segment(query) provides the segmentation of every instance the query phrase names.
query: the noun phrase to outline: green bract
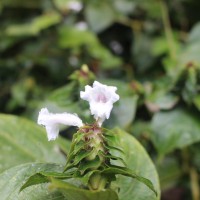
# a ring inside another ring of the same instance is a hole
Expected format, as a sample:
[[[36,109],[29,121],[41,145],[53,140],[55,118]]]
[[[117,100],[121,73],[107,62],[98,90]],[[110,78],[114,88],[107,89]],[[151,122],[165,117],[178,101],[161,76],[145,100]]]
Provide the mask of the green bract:
[[[138,175],[127,167],[123,157],[124,152],[120,147],[119,137],[115,133],[108,130],[100,127],[96,123],[91,125],[86,125],[80,128],[76,134],[74,134],[71,146],[68,155],[67,162],[64,168],[63,172],[51,171],[41,171],[36,173],[29,177],[25,184],[21,187],[20,191],[30,186],[42,183],[51,182],[55,188],[60,188],[60,184],[63,191],[67,186],[66,179],[76,178],[80,182],[79,187],[86,190],[99,191],[110,190],[114,189],[111,182],[116,180],[116,175],[121,175],[130,177],[135,179],[143,183],[148,187],[157,195],[157,193],[152,183],[147,179],[143,177]]]

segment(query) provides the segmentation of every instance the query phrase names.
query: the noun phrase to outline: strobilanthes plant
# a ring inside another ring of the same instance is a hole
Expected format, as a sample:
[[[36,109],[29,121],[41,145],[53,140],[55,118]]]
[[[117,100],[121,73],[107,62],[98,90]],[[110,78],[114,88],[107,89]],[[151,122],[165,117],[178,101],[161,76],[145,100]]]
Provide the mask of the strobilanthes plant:
[[[98,191],[109,189],[113,189],[111,183],[116,180],[116,175],[119,174],[134,178],[143,183],[156,193],[151,181],[136,174],[127,167],[121,155],[123,154],[123,149],[121,149],[114,132],[108,130],[102,127],[104,120],[109,118],[113,107],[113,104],[118,101],[120,97],[116,94],[117,88],[113,86],[108,86],[95,81],[92,86],[85,86],[85,91],[81,91],[80,94],[81,99],[88,101],[89,103],[91,113],[94,117],[95,121],[91,124],[83,123],[81,119],[75,114],[66,113],[56,114],[50,113],[47,108],[41,109],[38,118],[38,124],[43,125],[46,129],[48,140],[54,140],[58,137],[59,131],[59,127],[61,124],[78,127],[78,131],[74,134],[69,152],[67,157],[67,161],[63,173],[53,172],[40,172],[30,177],[22,187],[21,190],[32,185],[46,182],[50,182],[54,179],[60,179],[64,182],[68,179],[75,178],[81,181],[80,187],[87,190]]]

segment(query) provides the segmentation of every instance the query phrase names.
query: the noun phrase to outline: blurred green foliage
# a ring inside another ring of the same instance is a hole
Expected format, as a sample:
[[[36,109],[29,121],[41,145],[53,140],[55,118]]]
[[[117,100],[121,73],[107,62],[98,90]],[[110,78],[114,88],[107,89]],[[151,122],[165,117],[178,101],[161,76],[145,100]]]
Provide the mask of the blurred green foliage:
[[[90,84],[96,79],[103,83],[117,86],[121,99],[115,106],[111,116],[106,125],[111,128],[116,124],[138,138],[155,161],[160,177],[163,194],[163,199],[170,199],[172,195],[176,199],[192,199],[197,200],[199,196],[199,186],[200,160],[199,156],[200,150],[200,55],[200,2],[196,0],[175,0],[171,1],[159,0],[104,0],[100,1],[94,0],[1,0],[0,5],[0,83],[1,87],[0,94],[0,108],[2,113],[10,113],[15,114],[36,120],[38,110],[42,107],[47,107],[53,112],[76,112],[89,123],[91,119],[87,104],[79,101],[79,92],[86,84]],[[174,193],[169,195],[169,191]]]

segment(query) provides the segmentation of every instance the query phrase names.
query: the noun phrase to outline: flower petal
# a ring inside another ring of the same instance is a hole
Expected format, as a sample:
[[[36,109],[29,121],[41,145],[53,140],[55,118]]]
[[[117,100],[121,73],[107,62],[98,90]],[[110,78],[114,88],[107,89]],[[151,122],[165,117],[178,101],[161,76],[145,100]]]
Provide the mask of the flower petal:
[[[87,85],[85,88],[85,91],[81,91],[80,96],[82,99],[88,101],[90,105],[90,109],[91,113],[97,121],[99,124],[100,127],[101,125],[105,119],[108,119],[110,115],[110,113],[113,107],[113,103],[114,103],[119,100],[119,95],[115,93],[117,89],[117,88],[113,86],[109,86],[102,84],[97,81],[96,80],[93,84],[93,87]]]
[[[39,113],[38,120],[38,124],[41,125],[45,126],[47,132],[48,140],[54,140],[58,137],[59,129],[59,125],[62,124],[70,126],[74,126],[81,127],[83,124],[81,119],[75,114],[66,113],[56,114],[50,113],[47,108],[42,108],[40,112]]]

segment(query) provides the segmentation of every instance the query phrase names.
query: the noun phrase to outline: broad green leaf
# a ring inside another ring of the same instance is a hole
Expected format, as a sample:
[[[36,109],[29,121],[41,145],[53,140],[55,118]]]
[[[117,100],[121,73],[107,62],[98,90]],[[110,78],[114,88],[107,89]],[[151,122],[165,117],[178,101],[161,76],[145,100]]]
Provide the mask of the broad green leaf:
[[[85,14],[87,21],[89,24],[92,30],[96,32],[99,32],[103,30],[113,23],[115,19],[115,12],[112,7],[110,3],[105,1],[98,1],[100,2],[96,2],[88,4],[86,6]]]
[[[156,194],[143,184],[136,180],[128,177],[124,177],[119,175],[117,178],[117,183],[120,189],[119,194],[119,199],[122,200],[126,199],[127,200],[142,200],[146,199],[153,200],[159,200],[160,198],[160,189],[158,177],[155,167],[153,163],[145,150],[141,145],[134,137],[119,129],[117,129],[113,130],[113,132],[118,135],[120,142],[120,147],[123,149],[124,153],[124,160],[126,163],[128,168],[133,171],[139,176],[141,176],[148,179],[153,183],[154,187],[158,194],[156,198]]]
[[[155,190],[153,185],[152,182],[145,178],[141,176],[139,176],[127,168],[123,167],[115,166],[111,166],[111,167],[103,171],[102,174],[109,175],[113,174],[117,174],[125,176],[134,178],[138,181],[144,184],[155,193],[156,197],[157,195],[157,191]]]
[[[4,172],[0,176],[0,186],[4,186],[0,191],[1,195],[2,193],[6,197],[1,199],[3,200],[5,199],[12,200],[14,195],[16,200],[25,200],[28,195],[35,197],[31,192],[37,191],[37,198],[41,196],[42,197],[38,199],[43,199],[47,198],[51,200],[52,194],[56,198],[57,192],[48,191],[45,184],[40,185],[36,185],[25,189],[19,194],[17,193],[23,184],[26,179],[32,175],[38,172],[43,171],[47,171],[46,175],[49,175],[48,171],[62,171],[63,167],[51,164],[39,164],[28,164],[21,166],[16,167]],[[156,189],[159,193],[159,187],[155,169],[152,164],[149,158],[139,143],[135,141],[133,137],[121,131],[115,132],[117,134],[124,137],[120,138],[125,151],[129,155],[135,153],[135,156],[127,157],[127,160],[131,168],[137,169],[138,174],[142,174],[146,178],[148,174],[148,178],[156,184]],[[62,182],[53,179],[53,186],[60,190],[63,194],[69,200],[78,199],[82,200],[103,199],[118,199],[115,192],[108,190],[100,192],[93,192],[86,190],[81,189],[71,185],[67,183]],[[159,199],[152,195],[150,190],[140,183],[138,181],[130,179],[126,177],[119,177],[118,184],[120,188],[120,192],[119,195],[121,200],[126,199],[144,199],[144,197],[147,199]],[[127,192],[133,184],[135,189],[131,189],[131,192]],[[5,195],[9,193],[10,199]],[[60,199],[64,199],[62,195]],[[55,174],[51,175],[55,177]],[[16,178],[11,178],[14,176]],[[127,137],[127,139],[123,139]],[[130,161],[134,161],[133,163]],[[6,192],[2,192],[6,190]]]
[[[184,147],[192,144],[196,142],[200,141],[200,120],[198,116],[194,113],[190,112],[190,111],[179,108],[172,111],[164,112],[160,112],[154,115],[152,122],[153,135],[152,136],[153,142],[158,151],[160,155],[163,155],[172,151],[175,149]]]
[[[183,174],[184,173],[182,169],[181,170],[181,165],[176,157],[168,157],[166,156],[158,166],[157,165],[160,180],[161,188],[164,190],[171,188],[180,180],[180,178]]]
[[[34,174],[42,170],[43,171],[47,170],[48,171],[52,170],[61,172],[63,169],[63,167],[59,165],[52,164],[30,163],[29,164],[25,164],[17,166],[5,171],[1,174],[0,175],[0,188],[1,200],[48,200],[55,200],[53,199],[60,200],[65,200],[65,198],[60,192],[53,190],[49,189],[47,184],[41,184],[37,185],[27,188],[21,192],[19,193],[20,189],[26,180],[28,178]]]
[[[0,159],[0,172],[11,167],[24,163],[38,161],[63,163],[64,165],[66,159],[59,149],[61,147],[62,151],[66,153],[69,147],[69,142],[68,142],[61,138],[52,142],[48,142],[45,129],[41,127],[35,123],[25,119],[10,115],[0,114],[0,150],[1,154]]]
[[[60,180],[52,179],[52,186],[60,190],[65,197],[68,199],[66,200],[118,200],[118,196],[117,195],[114,191],[110,190],[96,191],[91,191],[78,188],[68,183],[62,181],[62,183]]]

